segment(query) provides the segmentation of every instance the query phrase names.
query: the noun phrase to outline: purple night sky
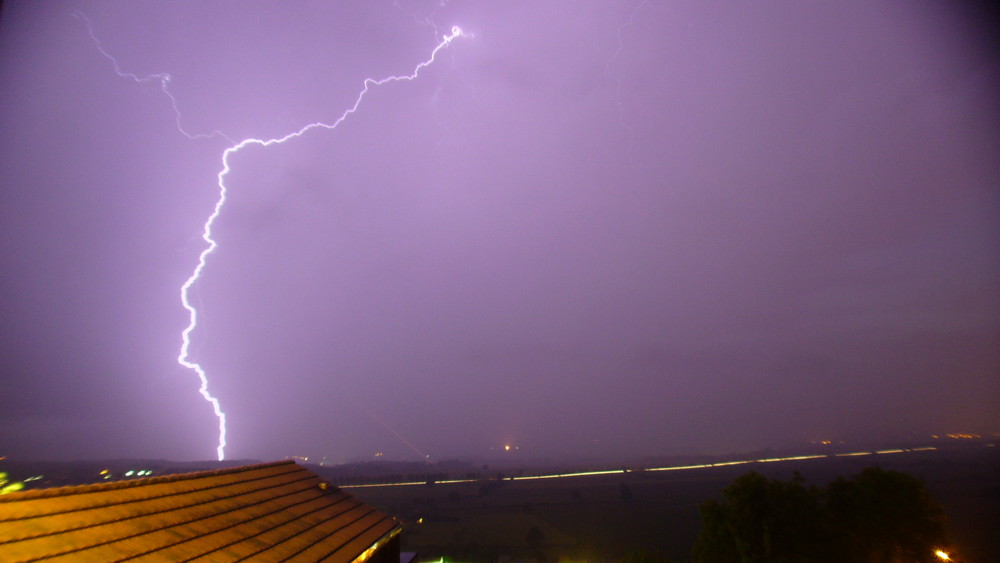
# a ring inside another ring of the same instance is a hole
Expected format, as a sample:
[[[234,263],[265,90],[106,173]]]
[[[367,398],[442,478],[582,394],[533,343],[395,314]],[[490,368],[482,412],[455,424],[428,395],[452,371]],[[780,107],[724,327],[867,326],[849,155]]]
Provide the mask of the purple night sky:
[[[187,139],[160,84],[119,77],[74,13],[81,10],[124,73],[169,73],[182,127],[193,134],[220,131],[233,140],[282,136],[315,121],[332,122],[354,103],[365,79],[411,73],[454,24],[466,30],[416,80],[376,87],[341,126],[266,148],[251,146],[232,156],[228,201],[214,228],[219,247],[190,295],[201,316],[191,348],[228,416],[228,458],[271,459],[297,454],[344,462],[381,452],[394,459],[479,455],[510,441],[531,457],[735,452],[824,438],[861,439],[939,432],[997,432],[1000,422],[1000,74],[981,14],[941,1],[607,1],[136,2],[7,0],[0,21],[0,374],[0,456],[52,459],[111,457],[214,459],[218,424],[193,372],[176,364],[181,332],[189,320],[178,295],[205,245],[199,234],[216,200],[225,137]]]

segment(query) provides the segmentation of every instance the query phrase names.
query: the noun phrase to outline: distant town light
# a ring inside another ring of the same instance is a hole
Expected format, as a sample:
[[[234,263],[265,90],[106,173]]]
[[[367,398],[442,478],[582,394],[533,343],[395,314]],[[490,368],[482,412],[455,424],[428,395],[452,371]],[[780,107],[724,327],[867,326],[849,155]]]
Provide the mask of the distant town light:
[[[951,561],[951,557],[948,553],[940,549],[935,551],[935,554],[938,558],[939,559],[943,561]]]

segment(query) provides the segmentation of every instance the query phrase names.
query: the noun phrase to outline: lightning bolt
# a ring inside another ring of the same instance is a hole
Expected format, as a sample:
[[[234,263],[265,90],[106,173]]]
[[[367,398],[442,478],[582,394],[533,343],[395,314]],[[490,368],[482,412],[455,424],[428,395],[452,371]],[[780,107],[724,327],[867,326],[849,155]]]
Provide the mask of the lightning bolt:
[[[624,105],[622,101],[622,79],[618,77],[614,79],[616,83],[615,99],[618,112],[618,121],[622,128],[626,131],[628,139],[628,156],[632,169],[638,169],[633,157],[634,141],[635,136],[633,128],[626,124]],[[648,0],[643,0],[633,8],[628,18],[628,20],[618,26],[616,33],[618,46],[616,50],[608,60],[605,66],[605,71],[608,76],[612,75],[611,69],[615,61],[618,57],[625,49],[623,37],[623,31],[634,23],[636,15],[648,4]]]
[[[96,34],[91,20],[82,12],[73,12],[73,16],[85,23],[89,36],[100,53],[112,63],[114,71],[119,77],[130,79],[137,84],[151,83],[159,83],[161,90],[169,100],[175,116],[175,123],[179,132],[190,140],[209,138],[219,136],[232,143],[236,142],[217,129],[210,133],[201,133],[193,134],[188,132],[181,124],[181,113],[176,99],[169,87],[172,79],[170,73],[155,73],[143,76],[123,71],[118,60],[107,51]]]
[[[206,266],[208,256],[218,248],[218,242],[212,238],[212,227],[221,213],[227,198],[227,187],[224,180],[231,170],[230,157],[246,147],[253,145],[267,147],[297,138],[314,129],[333,130],[358,110],[368,92],[374,87],[394,82],[411,81],[417,78],[421,70],[432,64],[440,51],[446,47],[455,39],[463,35],[461,28],[455,25],[449,34],[445,35],[433,50],[429,58],[416,66],[411,74],[403,75],[394,75],[380,79],[366,78],[354,104],[346,110],[332,123],[314,122],[284,136],[265,140],[256,138],[246,138],[226,149],[222,155],[222,168],[217,177],[217,185],[219,189],[219,197],[203,228],[202,238],[209,245],[200,253],[197,265],[191,275],[181,287],[181,301],[184,307],[189,313],[189,324],[182,332],[182,343],[177,363],[196,372],[201,384],[198,392],[212,405],[213,410],[219,421],[219,442],[217,448],[218,460],[224,460],[225,456],[224,452],[226,445],[226,418],[218,400],[208,392],[208,376],[200,364],[189,360],[190,336],[197,326],[197,311],[189,299],[189,291],[201,276]]]
[[[137,83],[157,82],[170,101],[175,114],[178,130],[189,139],[195,139],[219,136],[234,144],[224,150],[221,158],[222,168],[217,175],[218,198],[202,229],[202,239],[208,244],[199,255],[195,268],[180,289],[181,304],[189,315],[189,323],[180,334],[182,341],[177,360],[180,365],[195,372],[200,382],[199,392],[206,401],[210,403],[218,422],[219,433],[217,455],[220,461],[224,460],[227,441],[226,415],[219,400],[208,391],[209,381],[207,373],[199,363],[190,359],[191,335],[198,326],[198,311],[189,298],[190,290],[200,279],[206,267],[208,258],[219,246],[213,235],[213,226],[220,215],[226,202],[228,189],[225,180],[231,170],[230,157],[252,144],[266,147],[284,143],[302,136],[310,131],[319,129],[334,130],[349,117],[356,112],[371,89],[391,83],[415,80],[423,69],[434,63],[439,53],[458,38],[466,36],[460,27],[454,25],[448,34],[443,35],[427,59],[417,64],[411,73],[402,75],[392,75],[381,79],[365,78],[361,89],[353,104],[335,120],[329,123],[319,121],[311,123],[283,136],[268,139],[248,138],[236,142],[217,130],[209,134],[191,134],[181,126],[181,115],[176,99],[169,88],[171,78],[168,73],[151,74],[144,77],[122,71],[118,61],[106,51],[94,32],[91,22],[84,14],[77,12],[75,16],[86,23],[89,35],[102,55],[111,61],[115,71],[120,77],[130,79]]]

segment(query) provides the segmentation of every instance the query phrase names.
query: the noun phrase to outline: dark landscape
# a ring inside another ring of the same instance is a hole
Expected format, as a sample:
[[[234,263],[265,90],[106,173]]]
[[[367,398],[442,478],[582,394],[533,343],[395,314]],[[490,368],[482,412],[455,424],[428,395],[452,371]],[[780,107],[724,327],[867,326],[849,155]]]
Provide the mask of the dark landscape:
[[[505,559],[547,561],[566,560],[611,561],[651,557],[656,560],[687,561],[701,526],[698,507],[707,500],[717,498],[734,479],[753,470],[771,479],[790,479],[796,471],[810,484],[820,485],[874,466],[911,475],[921,480],[945,510],[951,546],[962,562],[1000,561],[1000,545],[995,538],[994,522],[1000,521],[1000,451],[991,440],[940,441],[931,446],[870,450],[861,455],[828,454],[810,459],[729,464],[736,460],[803,456],[803,452],[756,452],[742,456],[658,459],[671,464],[646,463],[614,469],[608,463],[588,466],[496,459],[488,462],[452,461],[439,463],[369,462],[334,466],[305,465],[363,501],[403,521],[402,549],[429,561],[495,561]],[[102,471],[108,470],[112,479],[141,478],[124,474],[142,466],[159,475],[257,463],[253,459],[228,462],[184,462],[123,460],[82,462],[18,462],[2,460],[0,470],[22,480],[38,474],[44,478],[27,483],[28,489],[105,481]],[[553,473],[568,473],[576,470],[597,471],[597,475],[553,477]],[[661,470],[652,468],[710,464],[719,466]]]
[[[1000,453],[996,448],[979,445],[891,455],[817,459],[662,472],[631,471],[613,475],[575,477],[547,480],[514,480],[438,485],[390,486],[347,489],[361,499],[404,520],[403,550],[416,551],[428,560],[491,561],[504,554],[516,558],[535,558],[537,550],[527,542],[532,528],[542,531],[541,549],[547,560],[619,560],[629,555],[658,553],[670,560],[687,561],[700,527],[698,505],[717,496],[735,478],[752,470],[772,478],[788,479],[798,470],[808,482],[822,484],[873,465],[913,475],[924,481],[934,498],[945,507],[951,540],[964,561],[1000,561],[1000,550],[995,533],[995,523],[1000,521]]]

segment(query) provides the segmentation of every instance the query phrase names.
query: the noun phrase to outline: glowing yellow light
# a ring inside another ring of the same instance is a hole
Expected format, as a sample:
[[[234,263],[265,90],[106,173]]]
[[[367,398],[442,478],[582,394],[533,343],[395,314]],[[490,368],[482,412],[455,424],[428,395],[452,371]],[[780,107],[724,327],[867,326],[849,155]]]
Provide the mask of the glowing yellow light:
[[[100,475],[106,475],[110,473],[109,469],[105,469],[100,472]]]
[[[921,448],[852,452],[844,452],[826,455],[811,455],[780,457],[749,460],[720,461],[711,463],[661,467],[642,468],[638,471],[653,472],[717,468],[728,466],[801,460],[822,459],[832,456],[841,457],[868,456],[878,454],[885,454],[930,451],[938,449],[930,446]],[[509,479],[519,481],[552,479],[619,474],[632,471],[628,469],[614,469],[610,470],[602,470],[532,475],[521,475]],[[426,485],[426,481],[410,481],[397,483],[361,484],[342,486],[346,489],[375,488],[409,486],[421,486]],[[434,481],[439,485],[476,482],[473,478]],[[519,450],[517,446],[505,444],[505,450],[510,451]]]
[[[424,520],[421,516],[417,521],[418,524],[422,524]]]
[[[3,481],[3,483],[0,483],[0,494],[5,494],[22,490],[24,486],[23,482],[11,482]]]
[[[940,560],[945,561],[951,561],[951,558],[949,554],[942,550],[937,550],[936,549],[935,554]]]
[[[509,444],[505,444],[504,448],[506,452],[507,451],[510,451],[511,447]]]
[[[367,560],[380,549],[390,541],[395,538],[398,537],[401,531],[401,526],[398,526],[381,538],[372,545],[353,560],[352,563],[362,563]]]

